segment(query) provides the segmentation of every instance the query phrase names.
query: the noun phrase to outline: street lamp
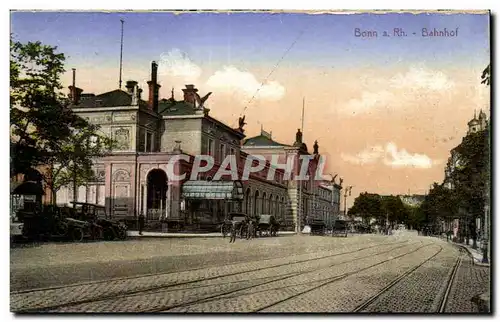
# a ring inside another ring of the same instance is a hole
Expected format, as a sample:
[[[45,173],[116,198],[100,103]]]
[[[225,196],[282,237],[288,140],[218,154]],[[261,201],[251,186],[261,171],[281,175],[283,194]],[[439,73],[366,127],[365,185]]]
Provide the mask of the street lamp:
[[[346,200],[347,202],[347,196],[351,196],[351,191],[353,186],[349,186],[347,187],[346,187],[344,195],[344,216],[346,219],[347,215],[346,212],[347,210]]]

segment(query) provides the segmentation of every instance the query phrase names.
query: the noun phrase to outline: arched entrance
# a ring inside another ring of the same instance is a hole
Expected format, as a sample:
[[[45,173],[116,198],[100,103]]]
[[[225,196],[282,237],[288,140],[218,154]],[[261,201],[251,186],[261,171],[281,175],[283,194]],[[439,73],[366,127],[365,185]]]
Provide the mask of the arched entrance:
[[[149,172],[147,179],[147,215],[148,219],[156,219],[158,220],[166,217],[167,209],[167,201],[168,179],[166,174],[163,170],[159,169],[154,169]]]

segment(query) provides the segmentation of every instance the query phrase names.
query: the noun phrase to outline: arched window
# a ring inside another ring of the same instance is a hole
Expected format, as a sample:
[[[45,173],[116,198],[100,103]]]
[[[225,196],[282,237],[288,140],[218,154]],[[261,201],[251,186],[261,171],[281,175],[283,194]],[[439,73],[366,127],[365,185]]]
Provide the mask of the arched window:
[[[262,214],[267,214],[267,196],[266,192],[264,192],[262,197],[261,206],[262,204],[261,209]]]
[[[281,210],[280,214],[282,219],[284,222],[285,225],[286,223],[286,219],[287,219],[285,215],[286,215],[286,211],[287,207],[286,206],[285,199],[282,195],[281,200]]]
[[[275,203],[275,207],[274,214],[276,217],[280,218],[280,214],[281,206],[279,202],[279,196],[276,195],[274,203]]]
[[[251,212],[251,192],[250,188],[247,188],[245,195],[245,210],[244,210],[246,214],[250,214]]]
[[[269,199],[267,202],[268,202],[268,213],[271,215],[275,214],[274,213],[273,200],[273,196],[274,195],[270,194]]]
[[[254,195],[253,212],[254,215],[258,215],[259,211],[259,200],[259,192],[260,191],[256,190]]]

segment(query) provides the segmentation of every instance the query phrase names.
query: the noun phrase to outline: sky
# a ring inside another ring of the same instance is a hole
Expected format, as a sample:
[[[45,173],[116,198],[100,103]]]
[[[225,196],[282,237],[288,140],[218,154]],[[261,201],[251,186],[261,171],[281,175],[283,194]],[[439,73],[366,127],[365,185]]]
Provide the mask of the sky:
[[[302,103],[305,99],[304,139],[310,147],[318,139],[320,153],[327,157],[327,172],[338,173],[344,180],[344,185],[353,185],[352,198],[365,191],[383,194],[424,194],[434,182],[442,182],[449,151],[459,144],[475,111],[485,110],[489,116],[489,88],[480,84],[482,71],[490,62],[489,17],[487,12],[467,13],[369,13],[343,14],[214,12],[177,14],[166,12],[120,12],[104,13],[82,12],[12,12],[11,17],[11,33],[21,42],[36,41],[55,46],[66,55],[66,72],[61,79],[66,87],[71,83],[71,68],[77,68],[77,86],[89,93],[101,93],[118,88],[120,47],[120,19],[124,19],[123,66],[123,80],[135,80],[146,90],[152,60],[159,62],[160,97],[168,98],[173,87],[176,98],[180,100],[184,84],[195,84],[202,96],[209,91],[214,92],[206,103],[211,115],[235,127],[239,116],[246,114],[246,137],[258,135],[262,126],[277,141],[292,144],[301,122]],[[444,31],[446,27],[447,37],[425,37],[431,30]]]

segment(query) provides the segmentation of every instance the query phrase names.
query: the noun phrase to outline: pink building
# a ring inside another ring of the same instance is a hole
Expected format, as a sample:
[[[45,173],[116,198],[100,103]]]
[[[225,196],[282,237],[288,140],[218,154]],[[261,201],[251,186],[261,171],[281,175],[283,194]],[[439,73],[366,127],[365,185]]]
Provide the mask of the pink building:
[[[299,195],[297,182],[283,179],[284,171],[277,168],[274,181],[266,178],[271,165],[269,161],[263,170],[250,176],[247,181],[234,181],[227,176],[217,180],[212,179],[226,155],[235,155],[238,161],[238,169],[240,177],[246,160],[251,154],[261,154],[267,158],[276,153],[285,160],[289,156],[298,159],[300,155],[311,155],[311,174],[315,169],[319,155],[316,143],[315,153],[310,154],[298,133],[294,145],[280,145],[276,148],[264,145],[258,137],[245,140],[243,119],[238,128],[232,128],[209,115],[209,109],[203,106],[211,93],[201,97],[194,85],[186,85],[183,98],[177,101],[173,94],[167,99],[159,99],[158,94],[160,86],[157,81],[157,64],[152,62],[151,81],[148,82],[149,101],[142,100],[141,91],[136,81],[127,81],[125,92],[119,89],[98,95],[85,93],[74,86],[70,86],[73,111],[93,123],[100,125],[100,131],[114,139],[117,145],[108,156],[96,160],[95,165],[96,180],[78,188],[78,200],[103,205],[112,216],[134,222],[140,213],[144,213],[149,222],[160,221],[192,227],[213,226],[222,221],[229,211],[241,211],[253,214],[273,214],[289,229],[295,229],[299,217],[320,216],[337,211],[341,187],[336,184],[313,189],[312,179],[308,182],[304,182],[302,212],[297,209]],[[194,158],[198,155],[212,155],[215,160],[215,167],[206,173],[200,173],[195,181],[190,179]],[[73,200],[72,187],[65,187],[57,192],[57,204],[66,204]],[[168,177],[170,160],[181,157],[187,160],[174,162],[175,174],[187,174],[185,181],[177,182]],[[321,202],[321,211],[316,211],[318,207],[311,207],[311,202],[316,199],[316,194],[321,195],[315,202]],[[293,174],[297,175],[300,168],[297,163]]]

